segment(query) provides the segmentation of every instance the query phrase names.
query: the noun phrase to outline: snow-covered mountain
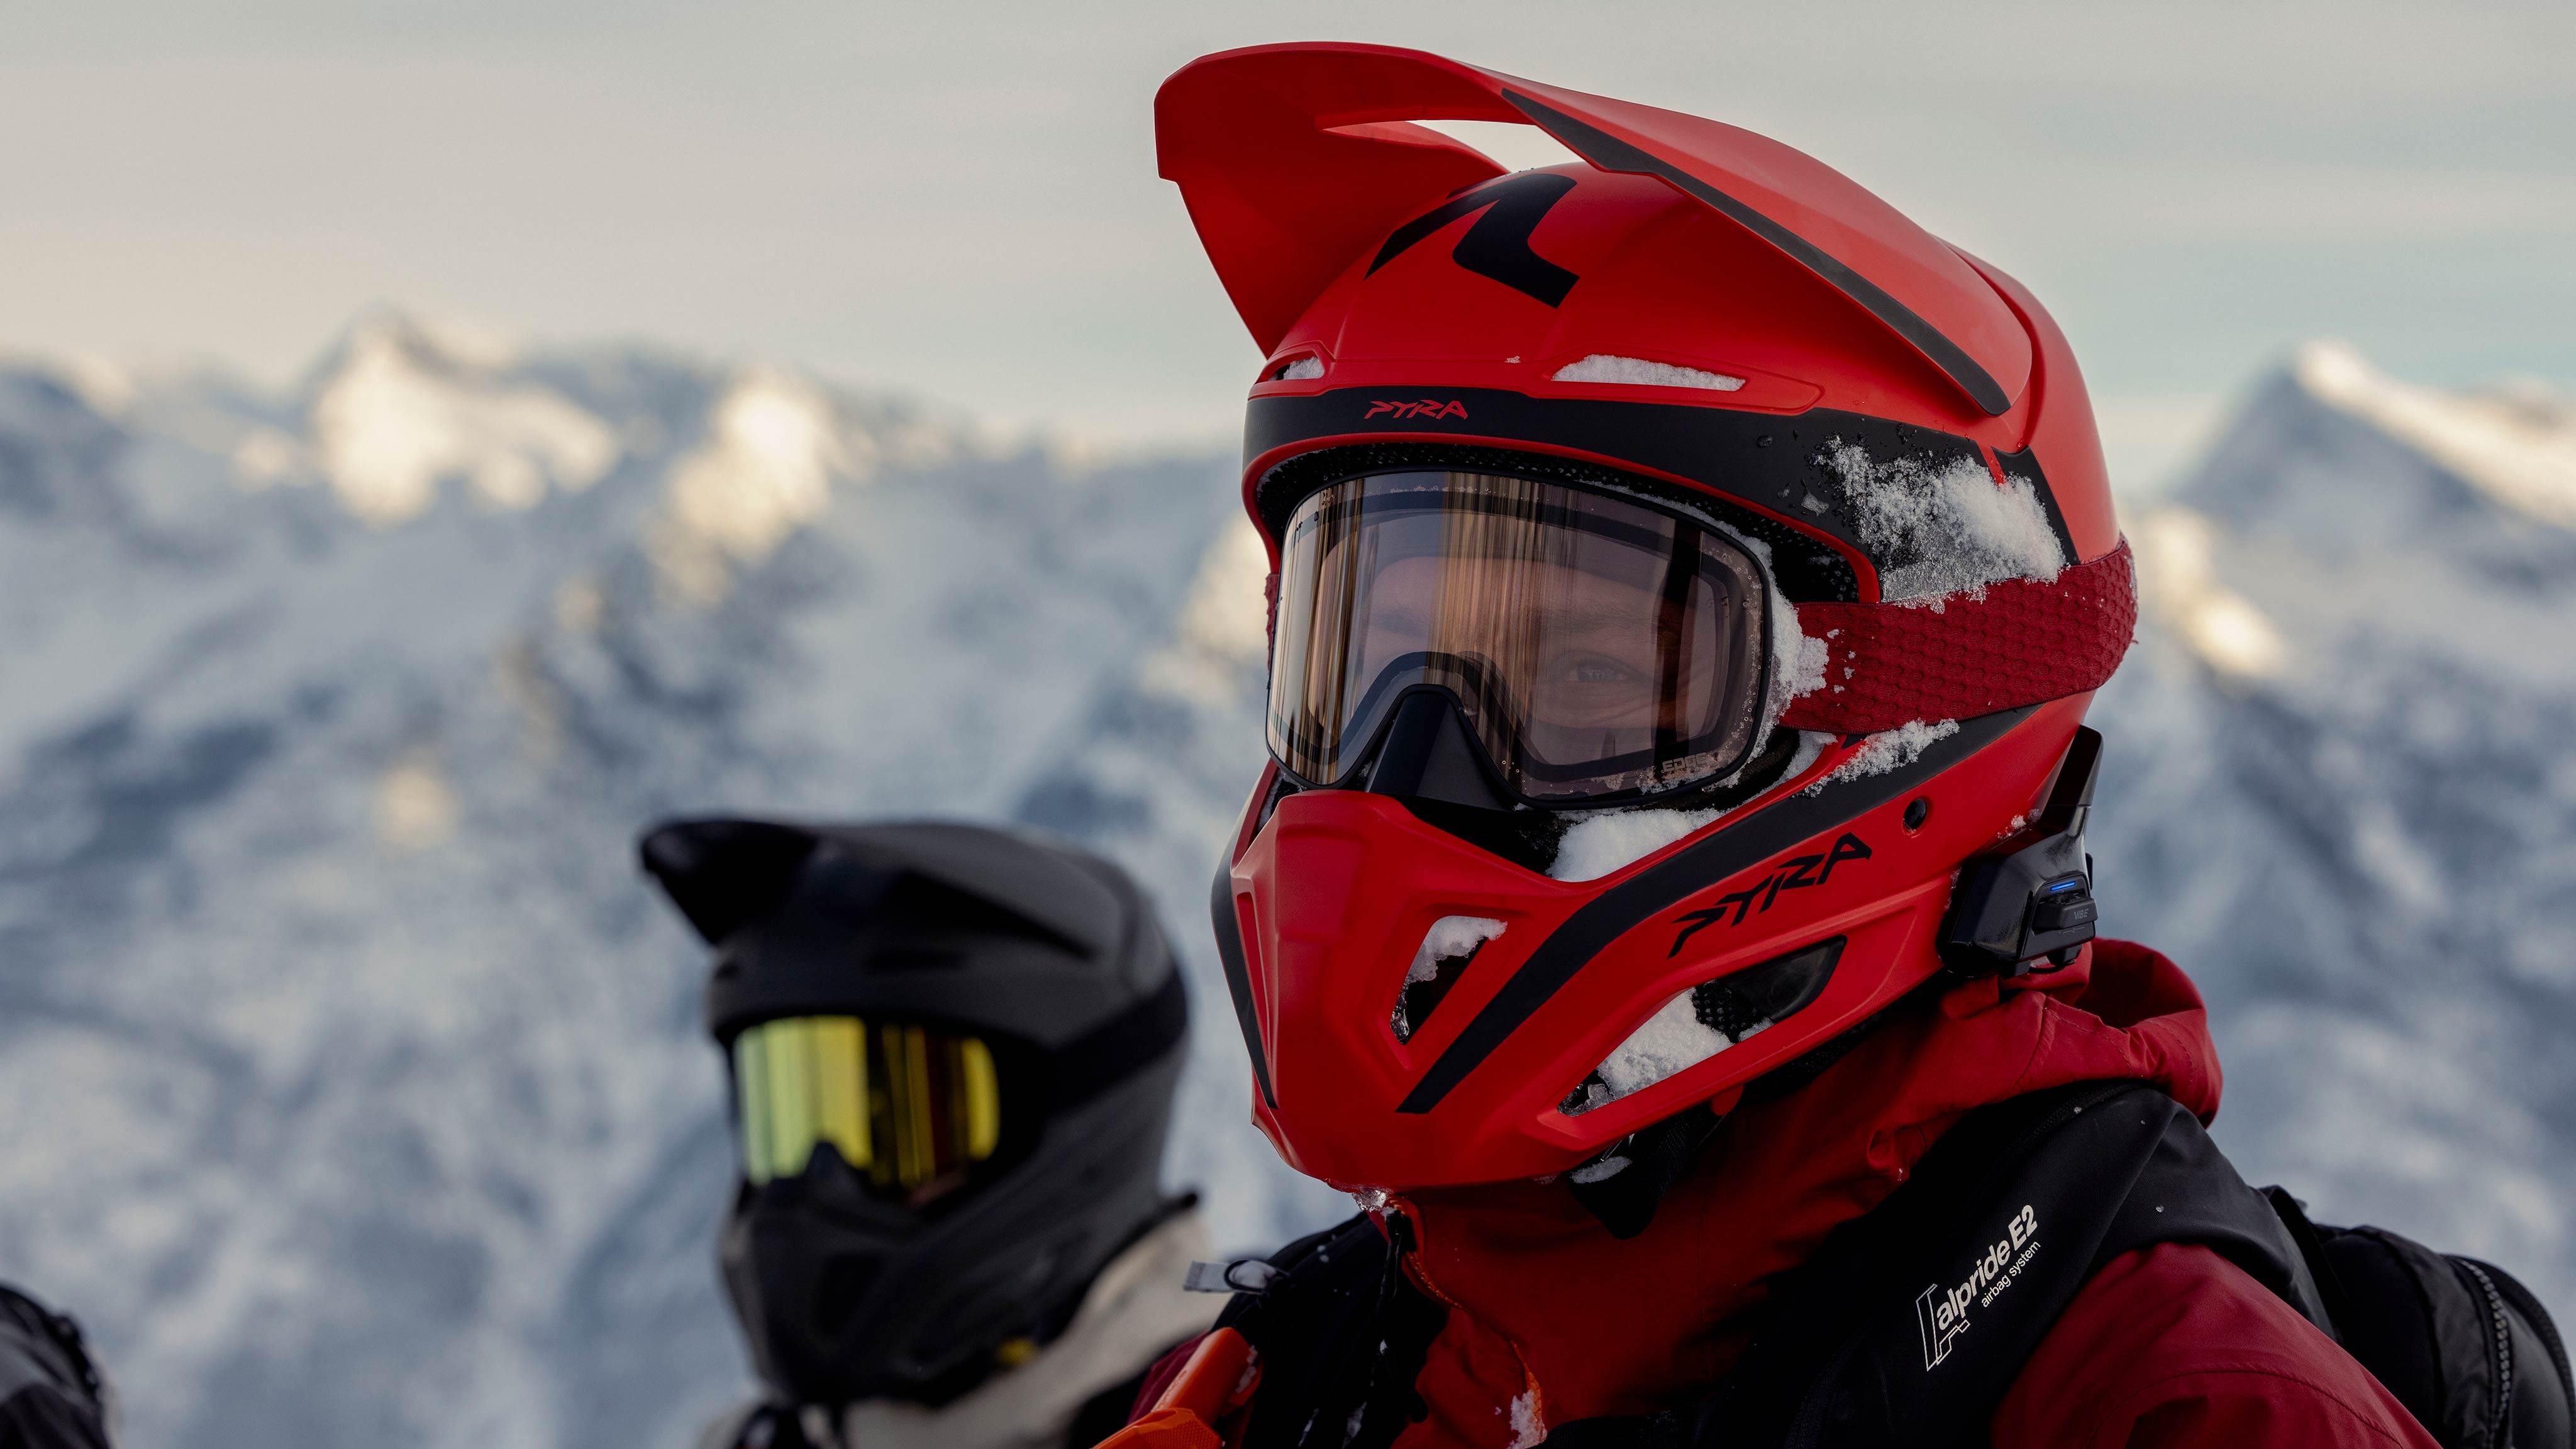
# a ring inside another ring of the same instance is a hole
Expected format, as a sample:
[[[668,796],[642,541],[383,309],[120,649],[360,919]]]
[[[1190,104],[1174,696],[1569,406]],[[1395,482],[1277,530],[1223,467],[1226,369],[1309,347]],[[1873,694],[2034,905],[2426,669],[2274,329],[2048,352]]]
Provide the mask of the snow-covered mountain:
[[[1202,722],[1257,694],[1259,585],[1219,458],[1082,468],[778,370],[724,368],[624,349],[523,357],[492,341],[389,315],[362,324],[291,399],[267,399],[199,377],[82,390],[37,370],[0,375],[0,1269],[79,1309],[124,1384],[133,1444],[677,1445],[746,1379],[712,1280],[712,1231],[729,1175],[718,1066],[696,1020],[701,958],[631,865],[636,829],[667,811],[930,812],[1035,820],[1117,845],[1194,926],[1216,840],[1259,763],[1258,734]],[[1248,1126],[1243,1071],[1215,1034],[1191,1086],[1175,1181],[1211,1181],[1220,1225],[1247,1242],[1300,1222],[1288,1176]]]
[[[1205,1190],[1224,1241],[1262,1244],[1348,1208],[1284,1170],[1247,1125],[1247,1080],[1203,925],[1208,870],[1260,759],[1261,563],[1220,456],[1090,466],[795,374],[616,348],[525,354],[496,339],[391,314],[366,321],[287,398],[206,379],[0,370],[0,1271],[78,1309],[124,1384],[134,1445],[678,1446],[746,1381],[710,1263],[730,1154],[691,940],[630,867],[636,828],[670,811],[935,812],[1043,825],[1108,850],[1147,881],[1189,962],[1199,1020],[1168,1177]],[[2111,928],[2165,946],[2209,986],[2233,1080],[2220,1134],[2255,1176],[2296,1184],[2327,1219],[2370,1219],[2499,1257],[2565,1304],[2576,1281],[2566,1216],[2576,1097],[2554,1035],[2576,1020],[2576,465],[2570,405],[2540,394],[2464,398],[2403,387],[2326,348],[2258,388],[2194,482],[2133,520],[2154,607],[2140,646],[2095,713],[2112,741],[2095,841]]]
[[[2256,389],[2170,506],[2133,515],[2150,616],[2139,645],[2094,710],[2109,739],[2094,833],[2107,931],[2156,943],[2188,967],[2209,994],[2229,1084],[2217,1136],[2253,1180],[2290,1183],[2323,1221],[2372,1221],[2503,1263],[2564,1309],[2576,1309],[2576,766],[2576,401],[2534,386],[2461,397],[2389,380],[2347,348],[2320,343]]]

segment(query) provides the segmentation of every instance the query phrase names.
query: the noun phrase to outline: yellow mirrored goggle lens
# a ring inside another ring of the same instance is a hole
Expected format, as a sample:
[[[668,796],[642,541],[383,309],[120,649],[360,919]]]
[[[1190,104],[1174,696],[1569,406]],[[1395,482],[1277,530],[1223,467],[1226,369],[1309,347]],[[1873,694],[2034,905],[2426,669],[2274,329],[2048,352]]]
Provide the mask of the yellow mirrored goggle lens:
[[[1001,1132],[998,1081],[991,1053],[983,1041],[899,1023],[871,1024],[851,1016],[781,1018],[744,1029],[732,1047],[745,1178],[754,1184],[802,1173],[818,1144],[828,1142],[879,1190],[910,1193],[961,1171],[994,1152]]]

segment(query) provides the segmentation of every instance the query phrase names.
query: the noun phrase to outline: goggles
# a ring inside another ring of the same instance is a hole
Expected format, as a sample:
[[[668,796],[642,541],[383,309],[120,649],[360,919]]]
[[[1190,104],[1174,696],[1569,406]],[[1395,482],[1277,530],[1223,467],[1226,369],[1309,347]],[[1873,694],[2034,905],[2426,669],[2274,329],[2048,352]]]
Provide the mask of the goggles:
[[[745,1179],[753,1185],[801,1174],[817,1148],[828,1141],[874,1192],[920,1205],[962,1183],[974,1165],[991,1157],[1001,1138],[1000,1086],[991,1050],[979,1038],[845,1016],[777,1018],[744,1028],[732,1042],[736,1113]]]
[[[1284,529],[1268,730],[1273,756],[1306,786],[1350,784],[1402,697],[1425,688],[1447,692],[1508,790],[1535,805],[1573,805],[1664,791],[1720,777],[1742,764],[1760,731],[1767,668],[1769,587],[1758,563],[1720,530],[1628,500],[1552,482],[1483,473],[1412,470],[1331,483],[1296,507]]]

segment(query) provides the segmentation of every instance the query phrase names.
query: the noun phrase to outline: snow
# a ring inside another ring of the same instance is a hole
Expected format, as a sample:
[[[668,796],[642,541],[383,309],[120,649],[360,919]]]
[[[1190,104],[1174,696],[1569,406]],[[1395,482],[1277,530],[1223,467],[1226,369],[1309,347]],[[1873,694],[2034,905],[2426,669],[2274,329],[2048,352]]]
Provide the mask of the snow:
[[[1802,631],[1797,610],[1781,590],[1772,571],[1772,554],[1768,543],[1720,523],[1719,530],[1761,563],[1769,589],[1768,607],[1770,652],[1766,715],[1752,745],[1753,753],[1760,754],[1779,718],[1794,699],[1823,687],[1831,648],[1825,639],[1807,637]]]
[[[1546,1427],[1538,1412],[1536,1388],[1530,1388],[1514,1398],[1509,1405],[1509,1418],[1514,1437],[1506,1449],[1532,1449],[1546,1439]]]
[[[1449,915],[1433,922],[1409,965],[1405,981],[1410,984],[1438,981],[1445,963],[1460,962],[1474,955],[1484,943],[1503,935],[1506,923],[1496,919]],[[1404,997],[1399,993],[1389,1020],[1399,1040],[1409,1039],[1412,1029]]]
[[[1775,580],[1769,584],[1770,677],[1766,708],[1768,714],[1754,747],[1758,753],[1774,724],[1795,699],[1825,687],[1830,653],[1829,641],[1804,635],[1796,606],[1786,597]],[[1762,563],[1765,579],[1773,579],[1771,552],[1768,543],[1729,529],[1725,532]]]
[[[1980,460],[1962,457],[1936,470],[1909,456],[1876,463],[1861,445],[1837,439],[1817,459],[1842,481],[1856,528],[1871,553],[1916,560],[1881,571],[1881,591],[1885,600],[1937,599],[2016,577],[2053,581],[2067,561],[2034,488],[2028,480],[2007,480],[2002,486]]]
[[[133,369],[115,358],[84,351],[51,356],[7,354],[0,362],[50,375],[61,382],[99,416],[113,418],[123,415],[138,394],[138,380]]]
[[[1280,380],[1311,380],[1324,376],[1324,365],[1319,357],[1309,356],[1297,359],[1286,366],[1279,374]]]
[[[2203,514],[2178,506],[2152,510],[2142,518],[2135,540],[2145,606],[2207,663],[2226,676],[2261,677],[2278,673],[2288,652],[2278,629],[2253,603],[2215,578],[2212,560],[2217,526]]]
[[[1572,882],[1587,881],[1611,874],[1679,840],[1716,820],[1721,812],[1714,809],[1695,811],[1642,809],[1591,812],[1574,818],[1559,842],[1557,853],[1546,873],[1553,879]]]
[[[2379,372],[2350,344],[2316,341],[2301,348],[2293,364],[2293,376],[2316,398],[2366,421],[2431,458],[2497,502],[2542,522],[2576,529],[2576,400],[2531,381],[2484,395],[2461,396],[2392,379]]]
[[[488,343],[462,342],[410,319],[387,315],[364,323],[352,333],[336,366],[311,403],[311,454],[336,495],[358,517],[381,527],[417,517],[430,507],[442,479],[461,476],[480,500],[499,509],[526,510],[544,498],[549,484],[576,493],[597,481],[617,459],[618,441],[604,422],[549,387],[520,380],[502,381],[495,364],[501,353]],[[285,456],[275,444],[246,440],[235,460],[249,480],[264,481],[287,475]]]
[[[1143,661],[1141,672],[1150,688],[1206,706],[1221,707],[1231,700],[1244,667],[1264,664],[1267,650],[1267,610],[1264,590],[1269,564],[1266,545],[1248,517],[1236,515],[1204,557],[1183,601],[1176,638]]]
[[[1572,1171],[1569,1175],[1574,1182],[1588,1185],[1608,1180],[1634,1164],[1626,1156],[1612,1155],[1587,1164]]]
[[[1800,631],[1796,611],[1774,588],[1773,687],[1769,712],[1773,724],[1795,699],[1824,688],[1831,647],[1826,639],[1807,636]]]
[[[0,371],[0,954],[1,1260],[80,1314],[128,1393],[128,1445],[371,1442],[393,1449],[587,1449],[682,1440],[746,1383],[709,1260],[730,1166],[719,1066],[696,1021],[703,953],[631,870],[635,829],[675,810],[949,813],[1066,833],[1126,864],[1154,895],[1189,975],[1194,1020],[1165,1179],[1201,1190],[1219,1243],[1264,1249],[1349,1214],[1346,1198],[1287,1169],[1249,1124],[1251,1086],[1205,920],[1209,869],[1263,763],[1262,559],[1218,455],[1066,471],[1037,450],[999,454],[931,413],[778,373],[624,349],[505,354],[405,342],[402,361],[466,401],[548,395],[600,423],[616,453],[586,488],[525,446],[547,487],[525,510],[497,506],[458,464],[407,519],[356,510],[327,471],[314,405],[362,350],[354,342],[285,397],[198,377],[137,377],[110,417],[48,372]],[[2091,711],[2108,740],[2091,834],[2107,931],[2171,953],[2207,995],[2229,1085],[2214,1132],[2251,1181],[2289,1183],[2329,1222],[2367,1221],[2501,1262],[2562,1308],[2576,1290],[2576,807],[2576,533],[2446,464],[2433,443],[2284,372],[2255,388],[2175,502],[2199,556],[2183,590],[2140,525],[2149,607],[2139,646]],[[676,471],[747,434],[780,442],[767,498],[697,539],[724,586],[686,594],[664,576]],[[2245,670],[2170,598],[2237,597],[2281,642],[2271,670]],[[1715,1042],[1658,1027],[1617,1068],[1628,1082]],[[1571,846],[1609,861],[1615,825]],[[271,485],[244,491],[246,445]]]
[[[1746,383],[1742,378],[1684,366],[1597,352],[1563,367],[1552,375],[1553,381],[1689,388],[1730,392],[1740,390]]]
[[[1727,811],[1715,808],[1695,811],[1670,809],[1630,808],[1568,814],[1569,823],[1546,873],[1552,878],[1570,882],[1593,880],[1612,874],[1690,835],[1721,818]],[[1834,737],[1816,732],[1803,732],[1781,779],[1792,780],[1814,763]],[[1733,775],[1720,784],[1733,783]]]
[[[1416,952],[1404,978],[1409,982],[1428,982],[1438,979],[1441,961],[1472,955],[1485,943],[1505,934],[1505,923],[1497,919],[1463,916],[1446,916],[1434,921]]]
[[[779,369],[758,369],[739,379],[716,406],[708,440],[674,467],[668,485],[668,521],[656,539],[655,557],[668,584],[681,595],[704,603],[719,600],[730,583],[734,565],[764,561],[790,534],[828,511],[834,477],[864,477],[873,459],[862,432],[854,449],[842,434],[829,403],[812,384]]]
[[[2138,937],[2179,961],[2207,997],[2228,1085],[2214,1133],[2251,1182],[2286,1182],[2324,1223],[2376,1222],[2427,1242],[2501,1262],[2564,1312],[2576,1276],[2576,1070],[2563,1045],[2576,1020],[2576,766],[2565,724],[2576,712],[2576,534],[2546,502],[2553,487],[2576,489],[2576,467],[2538,468],[2515,482],[2489,470],[2502,406],[2494,394],[2449,394],[2383,378],[2341,348],[2309,348],[2243,400],[2208,456],[2172,494],[2177,513],[2140,519],[2137,534],[2147,606],[2138,645],[2091,710],[2107,741],[2090,831],[2105,935]]]
[[[254,428],[235,445],[230,455],[233,478],[247,491],[255,491],[292,478],[306,463],[302,447],[293,437],[276,428]]]
[[[373,812],[374,832],[378,841],[392,850],[407,853],[431,848],[449,841],[457,827],[457,805],[453,791],[448,785],[433,758],[415,758],[400,761],[384,772],[377,784]]]
[[[1347,1212],[1252,1131],[1241,1041],[1203,1028],[1225,992],[1204,921],[1208,869],[1261,765],[1258,564],[1247,569],[1224,457],[1183,457],[1062,472],[1038,449],[1000,455],[912,408],[764,370],[621,349],[460,360],[405,342],[401,360],[473,404],[550,395],[618,440],[606,472],[512,510],[444,484],[400,520],[323,485],[316,406],[376,344],[358,336],[300,392],[281,397],[203,377],[144,381],[116,420],[44,376],[0,370],[0,677],[0,930],[8,1036],[0,1042],[0,1251],[14,1276],[79,1313],[128,1393],[127,1445],[345,1442],[542,1449],[682,1441],[747,1383],[710,1257],[731,1170],[720,1063],[697,1021],[704,952],[632,868],[634,832],[675,811],[960,815],[1069,833],[1124,861],[1159,899],[1197,1015],[1167,1169],[1172,1187],[1203,1187],[1212,1228],[1229,1244],[1271,1245]],[[668,589],[656,550],[674,526],[675,477],[711,458],[745,491],[687,515],[728,572],[721,596]],[[239,487],[236,452],[265,428],[306,486]]]
[[[1709,1059],[1737,1043],[1699,1020],[1691,992],[1685,991],[1668,1000],[1595,1068],[1602,1084],[1593,1088],[1582,1108],[1587,1111],[1640,1090]],[[1770,1025],[1766,1020],[1747,1030],[1746,1036],[1756,1034]]]
[[[1811,767],[1839,737],[1829,732],[1804,731],[1787,767],[1782,774],[1782,781],[1794,780]]]
[[[1887,773],[1913,764],[1934,743],[1958,732],[1959,726],[1955,719],[1935,722],[1912,721],[1894,730],[1868,735],[1854,752],[1821,779],[1806,788],[1807,794],[1814,794],[1833,783]]]

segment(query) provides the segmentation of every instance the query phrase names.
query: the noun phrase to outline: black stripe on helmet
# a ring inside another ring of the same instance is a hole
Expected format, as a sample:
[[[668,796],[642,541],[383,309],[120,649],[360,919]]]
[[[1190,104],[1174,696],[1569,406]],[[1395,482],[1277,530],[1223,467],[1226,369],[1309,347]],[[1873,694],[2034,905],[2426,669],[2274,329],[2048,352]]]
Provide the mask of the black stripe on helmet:
[[[1747,228],[1840,290],[1934,362],[1990,417],[2008,413],[2013,403],[1996,380],[1963,349],[1916,312],[1841,261],[1736,198],[1612,135],[1533,99],[1505,89],[1504,98],[1590,164],[1605,171],[1653,175]]]
[[[2028,706],[1960,722],[1958,731],[1932,744],[1909,766],[1790,796],[1592,900],[1549,935],[1433,1063],[1396,1110],[1410,1114],[1428,1113],[1598,954],[1633,929],[1715,885],[1797,844],[1870,812],[2002,737],[2033,712]]]

